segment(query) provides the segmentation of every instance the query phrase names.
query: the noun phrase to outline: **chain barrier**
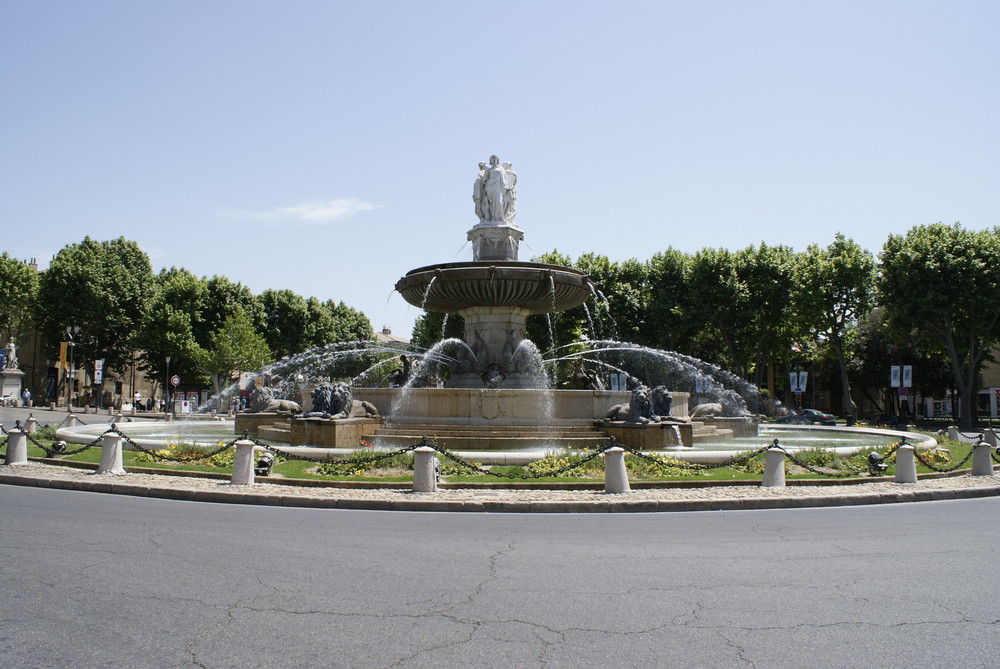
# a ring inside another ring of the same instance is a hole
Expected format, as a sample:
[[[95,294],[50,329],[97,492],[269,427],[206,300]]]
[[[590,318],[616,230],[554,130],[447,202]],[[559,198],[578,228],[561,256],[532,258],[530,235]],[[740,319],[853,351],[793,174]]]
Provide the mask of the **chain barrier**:
[[[555,470],[533,474],[510,474],[492,471],[458,457],[448,451],[429,442],[424,438],[418,446],[427,446],[461,466],[487,475],[510,479],[518,479],[523,480],[543,478],[558,475],[579,467],[599,457],[607,450],[611,448],[611,444],[600,447],[593,453],[579,459]]]
[[[956,431],[959,436],[970,440],[974,442],[982,441],[985,433],[980,433],[977,435],[972,435],[966,434],[960,431]]]
[[[729,460],[725,462],[714,464],[708,464],[690,463],[678,460],[665,463],[663,459],[647,455],[638,450],[624,444],[618,442],[612,437],[612,445],[621,448],[640,459],[659,465],[666,465],[682,469],[686,469],[696,471],[726,468],[731,466],[745,464],[773,446],[770,444],[753,451],[747,451],[740,457]]]
[[[57,425],[56,423],[55,429],[59,430],[58,429],[64,426],[65,423],[69,420],[71,416],[75,418],[75,414],[71,412],[69,412]]]
[[[782,450],[790,461],[796,465],[812,473],[823,476],[833,478],[841,478],[856,477],[860,472],[851,471],[843,472],[828,472],[812,466],[796,458],[792,452],[790,452],[779,444],[777,438],[772,445]],[[906,438],[895,444],[883,455],[880,454],[883,461],[889,459],[896,451],[901,446],[906,444]],[[877,448],[871,452],[878,453]],[[869,471],[871,471],[871,465],[869,465]]]
[[[282,456],[288,460],[297,460],[322,464],[329,463],[370,466],[378,462],[388,460],[397,456],[411,452],[421,447],[429,447],[446,458],[467,469],[483,474],[501,478],[526,480],[557,475],[581,466],[601,455],[611,446],[600,447],[596,452],[555,470],[534,474],[509,474],[493,471],[461,458],[447,450],[427,441],[426,436],[417,444],[382,454],[338,460],[333,460],[326,458],[313,458],[288,452],[274,446],[255,439],[248,438],[244,434],[244,438],[268,451]]]
[[[1000,464],[1000,445],[994,449],[991,449],[991,456],[994,462]]]
[[[287,452],[274,446],[249,437],[245,434],[241,439],[247,440],[268,451],[282,456],[287,460],[295,460],[318,463],[354,464],[370,464],[390,459],[399,455],[408,453],[425,444],[420,443],[413,446],[401,448],[395,451],[369,456],[339,460],[332,460],[328,458],[315,458]]]
[[[116,434],[131,447],[148,455],[155,460],[185,463],[194,462],[211,458],[233,447],[239,439],[235,439],[210,452],[198,453],[190,456],[168,455],[163,455],[152,449],[148,449],[142,446],[125,434],[114,424],[103,434],[113,433]]]
[[[972,457],[975,450],[973,446],[968,452],[963,460],[950,468],[940,468],[924,459],[919,450],[914,449],[914,455],[918,461],[926,467],[938,473],[949,473],[957,470],[963,467]]]

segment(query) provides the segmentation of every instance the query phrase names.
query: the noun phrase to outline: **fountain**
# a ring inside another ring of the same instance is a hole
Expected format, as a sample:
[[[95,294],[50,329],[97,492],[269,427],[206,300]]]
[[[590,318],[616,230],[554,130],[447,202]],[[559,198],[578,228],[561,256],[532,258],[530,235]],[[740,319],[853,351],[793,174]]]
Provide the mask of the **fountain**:
[[[369,414],[328,421],[310,414],[269,425],[265,415],[237,416],[236,432],[246,429],[271,439],[327,447],[351,447],[364,438],[386,447],[409,445],[426,436],[445,448],[462,451],[533,450],[559,447],[584,448],[606,443],[609,436],[642,450],[685,447],[705,438],[717,441],[733,438],[733,430],[709,419],[693,421],[688,416],[689,392],[646,387],[634,373],[611,361],[639,348],[617,342],[594,342],[583,352],[575,351],[555,360],[576,360],[573,380],[561,387],[552,389],[541,353],[525,335],[526,319],[532,314],[550,314],[575,308],[601,295],[585,273],[565,266],[518,260],[518,251],[525,232],[516,224],[516,173],[493,155],[481,167],[472,192],[478,222],[467,232],[474,260],[425,266],[409,271],[394,286],[407,302],[428,311],[462,315],[465,326],[463,339],[444,340],[422,354],[412,351],[400,358],[401,366],[388,376],[391,387],[364,387],[364,383],[352,383],[353,398],[374,408]],[[628,388],[606,389],[583,364],[584,360],[631,382]],[[737,419],[743,433],[755,432],[756,422],[744,416]],[[445,384],[436,383],[433,366],[447,368]],[[658,409],[641,407],[649,395],[659,399]],[[738,414],[743,402],[737,398],[727,406]],[[682,356],[654,351],[677,362]]]
[[[441,447],[486,464],[524,464],[556,449],[583,450],[606,445],[610,436],[635,449],[651,451],[671,450],[671,456],[697,462],[726,462],[736,450],[760,447],[747,439],[757,435],[758,390],[750,383],[710,363],[677,353],[597,337],[594,314],[608,313],[606,298],[583,272],[557,265],[518,261],[518,248],[525,234],[515,221],[517,179],[510,165],[493,156],[481,165],[473,195],[478,221],[467,234],[473,250],[473,261],[424,266],[407,272],[394,286],[407,302],[428,311],[462,315],[465,325],[462,339],[443,339],[428,350],[370,341],[327,345],[280,360],[261,372],[262,387],[252,395],[253,410],[236,414],[234,423],[206,424],[193,432],[177,423],[126,426],[131,433],[149,435],[149,446],[170,439],[222,444],[224,435],[250,433],[311,457],[341,457],[363,445],[391,448],[413,445],[426,437]],[[524,334],[529,315],[556,313],[583,305],[593,337],[542,353]],[[86,426],[72,432],[64,427],[56,436],[73,441],[92,439],[103,426]],[[550,370],[561,364],[573,367],[568,379],[559,385],[550,380]],[[214,401],[216,407],[225,407],[237,391],[234,385]],[[858,436],[866,441],[872,435],[887,439],[900,434],[868,429]],[[871,442],[838,447],[838,451],[852,452]],[[815,428],[829,434],[846,434],[846,428]],[[585,303],[594,300],[594,313]]]

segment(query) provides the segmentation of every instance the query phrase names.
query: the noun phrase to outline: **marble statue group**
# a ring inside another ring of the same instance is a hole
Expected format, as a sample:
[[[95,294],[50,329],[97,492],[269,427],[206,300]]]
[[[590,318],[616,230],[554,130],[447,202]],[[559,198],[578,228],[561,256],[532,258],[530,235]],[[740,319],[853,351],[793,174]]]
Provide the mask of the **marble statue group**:
[[[511,162],[501,163],[496,155],[492,155],[487,163],[479,162],[479,174],[474,184],[473,197],[476,214],[481,223],[513,224],[516,213],[516,189],[517,175],[511,168]]]

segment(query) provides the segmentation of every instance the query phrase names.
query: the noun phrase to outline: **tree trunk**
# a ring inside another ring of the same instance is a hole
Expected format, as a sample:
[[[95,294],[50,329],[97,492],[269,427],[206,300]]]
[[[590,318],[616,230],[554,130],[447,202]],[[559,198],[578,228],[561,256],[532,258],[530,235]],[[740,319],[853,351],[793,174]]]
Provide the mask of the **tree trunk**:
[[[851,394],[848,374],[848,370],[840,341],[834,337],[830,343],[836,354],[840,372],[843,397],[847,410],[847,425],[852,426],[856,423],[857,417],[857,407]]]

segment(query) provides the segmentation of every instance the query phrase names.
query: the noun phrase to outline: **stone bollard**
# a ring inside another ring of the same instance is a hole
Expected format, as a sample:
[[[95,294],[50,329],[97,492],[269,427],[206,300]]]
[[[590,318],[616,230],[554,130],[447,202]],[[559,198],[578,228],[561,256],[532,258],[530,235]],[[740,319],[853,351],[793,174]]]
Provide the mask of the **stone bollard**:
[[[6,455],[4,465],[19,465],[28,463],[27,454],[27,433],[20,429],[15,428],[8,432],[8,438]]]
[[[107,410],[108,415],[109,417],[114,415],[114,409],[110,407]]]
[[[619,447],[608,448],[604,453],[605,479],[605,493],[623,493],[630,492],[630,485],[628,477],[627,468],[624,461],[625,450]]]
[[[114,434],[105,434],[101,440],[101,451],[100,462],[95,474],[124,474],[126,473],[122,463],[122,456],[121,439],[120,435]]]
[[[66,419],[65,424],[66,427],[74,427],[79,424],[78,420],[75,414],[69,413]]]
[[[114,419],[114,423],[119,424],[124,423],[124,416],[120,411],[115,415]]]
[[[428,446],[422,446],[414,450],[414,470],[412,488],[412,492],[437,492],[438,488],[437,473],[438,475],[438,463],[434,449]]]
[[[131,410],[131,416],[135,417],[136,416],[137,416],[138,411],[136,406],[134,404]]]
[[[249,440],[238,440],[235,444],[235,456],[230,485],[253,485],[255,481],[254,475],[255,455],[254,443]]]
[[[218,413],[216,409],[212,409],[211,412],[211,419],[214,420],[216,419]]]
[[[48,404],[49,411],[54,411],[56,407],[56,403],[51,401]]]
[[[948,426],[947,431],[947,435],[950,440],[955,441],[961,441],[959,431],[957,426]]]
[[[971,474],[974,476],[993,476],[992,447],[987,441],[979,441],[974,447],[972,462],[972,469]]]
[[[33,434],[37,430],[38,422],[33,416],[34,415],[29,414],[29,416],[25,423],[24,429],[27,434]]]
[[[993,428],[986,428],[984,431],[983,440],[994,448],[995,448],[999,445],[998,442],[997,435]]]
[[[917,483],[916,465],[914,454],[915,450],[913,446],[905,444],[897,448],[895,456],[895,483]]]
[[[766,450],[765,461],[765,469],[762,478],[761,487],[785,487],[785,470],[784,466],[785,452],[782,448],[773,447]]]

